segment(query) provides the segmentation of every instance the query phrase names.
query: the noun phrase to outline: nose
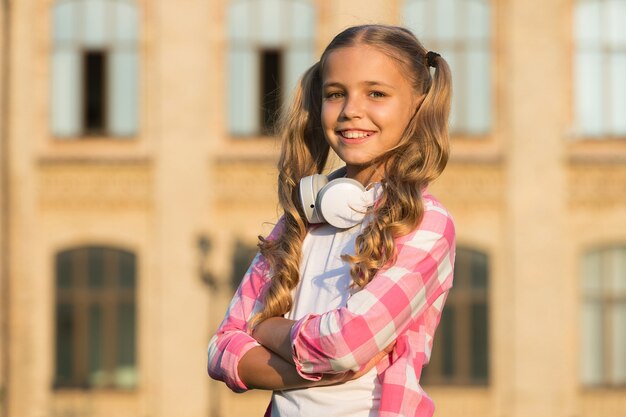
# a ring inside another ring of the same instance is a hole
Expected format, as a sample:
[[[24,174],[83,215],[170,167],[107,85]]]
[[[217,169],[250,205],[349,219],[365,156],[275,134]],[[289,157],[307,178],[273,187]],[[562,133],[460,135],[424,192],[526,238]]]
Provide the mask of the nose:
[[[361,100],[354,96],[347,96],[344,102],[344,105],[342,109],[341,116],[346,119],[361,118],[363,113],[362,104]]]

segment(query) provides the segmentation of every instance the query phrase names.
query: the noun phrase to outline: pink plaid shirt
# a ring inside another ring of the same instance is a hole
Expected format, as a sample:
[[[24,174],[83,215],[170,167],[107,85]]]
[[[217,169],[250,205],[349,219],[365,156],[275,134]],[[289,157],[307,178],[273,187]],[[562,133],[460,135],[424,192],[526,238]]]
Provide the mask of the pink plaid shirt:
[[[336,373],[360,369],[373,357],[395,340],[395,345],[391,353],[376,366],[382,386],[378,417],[396,417],[401,416],[430,417],[434,412],[434,404],[422,389],[419,383],[422,368],[429,360],[434,335],[448,291],[452,286],[455,249],[455,232],[452,218],[442,205],[430,194],[425,193],[423,197],[425,210],[422,222],[416,230],[396,240],[397,254],[396,262],[380,270],[367,286],[350,297],[346,306],[319,315],[310,314],[297,321],[291,331],[294,362],[299,373],[306,379],[317,380],[325,373]],[[231,302],[225,318],[209,344],[208,370],[211,377],[223,381],[235,392],[242,392],[248,389],[238,376],[237,368],[239,361],[249,349],[259,345],[249,334],[248,321],[262,306],[262,295],[270,281],[269,265],[261,255],[256,256]],[[278,225],[270,236],[280,233]]]

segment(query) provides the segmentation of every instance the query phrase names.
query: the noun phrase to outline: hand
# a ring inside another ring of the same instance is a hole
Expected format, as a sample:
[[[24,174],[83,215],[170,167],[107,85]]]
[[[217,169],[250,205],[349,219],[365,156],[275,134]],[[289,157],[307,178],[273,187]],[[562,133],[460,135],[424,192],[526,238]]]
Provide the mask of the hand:
[[[357,379],[366,374],[383,359],[390,354],[395,346],[395,341],[390,344],[382,351],[372,358],[367,364],[357,371],[349,371],[338,374],[324,374],[321,380],[316,382],[315,386],[324,386],[341,384],[353,380]]]
[[[321,379],[315,382],[312,386],[324,386],[337,385],[342,384],[356,378],[355,377],[355,371],[346,371],[346,372],[335,374],[323,374]]]
[[[383,359],[390,354],[395,346],[395,341],[391,342],[386,348],[375,356],[364,366],[356,372],[353,372],[353,374],[349,380],[357,379],[366,374]]]

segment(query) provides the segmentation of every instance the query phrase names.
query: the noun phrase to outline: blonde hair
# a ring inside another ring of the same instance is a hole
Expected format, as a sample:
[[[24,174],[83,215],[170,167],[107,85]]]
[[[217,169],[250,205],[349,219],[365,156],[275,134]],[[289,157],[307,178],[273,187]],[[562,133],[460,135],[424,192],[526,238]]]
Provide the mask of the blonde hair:
[[[333,39],[323,53],[319,61],[305,72],[295,92],[292,104],[281,120],[279,132],[282,144],[279,162],[278,192],[279,202],[284,212],[280,232],[272,239],[259,238],[259,249],[270,265],[271,282],[264,296],[264,307],[253,319],[253,325],[270,317],[281,316],[291,310],[293,300],[291,292],[299,282],[299,266],[302,242],[306,235],[309,225],[300,206],[298,184],[302,177],[323,172],[329,153],[329,146],[324,136],[321,123],[322,81],[324,66],[329,54],[336,49],[367,44],[395,59],[411,83],[417,96],[424,96],[408,124],[397,146],[370,163],[383,168],[383,195],[371,211],[372,219],[356,239],[354,255],[342,255],[343,259],[349,263],[353,285],[361,288],[371,281],[378,270],[395,261],[396,253],[394,239],[409,233],[420,224],[424,210],[421,196],[422,188],[438,177],[446,166],[449,154],[448,123],[451,95],[451,77],[449,67],[442,57],[435,55],[431,62],[435,69],[433,76],[426,58],[427,51],[410,31],[400,27],[380,25],[365,25],[347,28]]]

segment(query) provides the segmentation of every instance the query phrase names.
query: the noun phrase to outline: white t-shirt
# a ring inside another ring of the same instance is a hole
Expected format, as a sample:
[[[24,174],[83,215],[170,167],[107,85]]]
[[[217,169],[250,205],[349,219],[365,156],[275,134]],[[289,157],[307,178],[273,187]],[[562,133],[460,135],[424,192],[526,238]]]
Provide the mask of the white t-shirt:
[[[326,224],[309,231],[303,243],[300,270],[300,281],[293,292],[294,303],[292,309],[286,317],[296,321],[309,313],[322,313],[345,305],[351,293],[350,282],[349,264],[341,259],[341,254],[354,254],[355,240],[365,225],[365,222],[348,229],[342,230]],[[275,391],[272,398],[272,417],[375,417],[378,413],[381,386],[375,367],[359,379],[339,385],[279,391]]]

